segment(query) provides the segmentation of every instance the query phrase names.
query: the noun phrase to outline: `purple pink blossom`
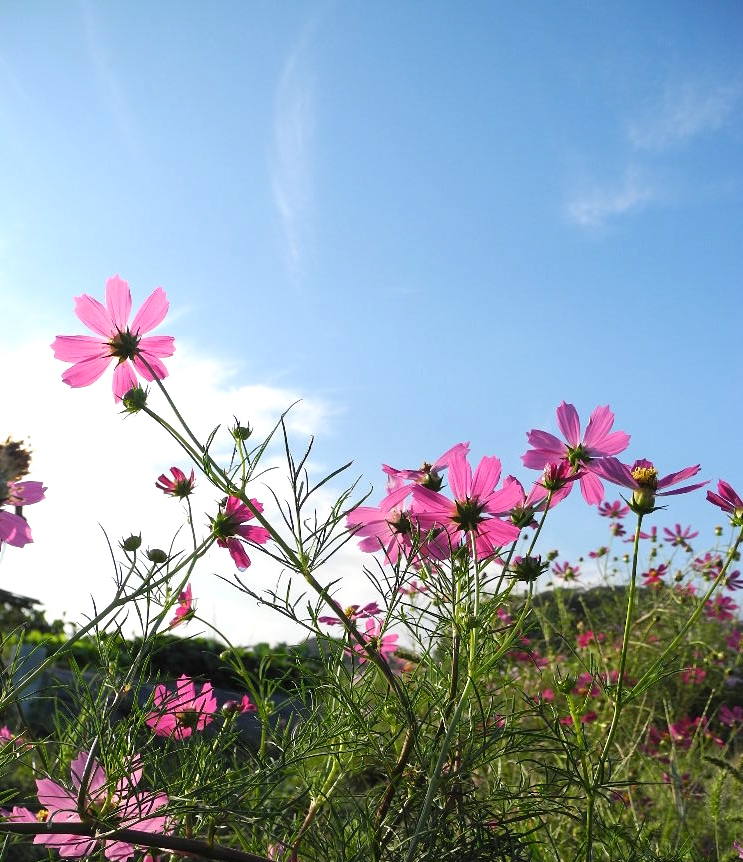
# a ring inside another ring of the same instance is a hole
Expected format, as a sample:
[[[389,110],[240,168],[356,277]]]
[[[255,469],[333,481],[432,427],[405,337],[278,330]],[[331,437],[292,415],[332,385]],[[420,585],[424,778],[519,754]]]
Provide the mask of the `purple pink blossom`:
[[[168,623],[171,630],[177,626],[190,620],[194,614],[192,593],[192,589],[189,582],[184,591],[180,592],[178,598],[178,602],[173,619]]]
[[[707,500],[720,508],[731,516],[731,523],[735,526],[743,526],[743,501],[736,491],[729,484],[723,480],[718,480],[718,494],[711,491],[707,491]]]
[[[262,526],[248,525],[246,522],[254,518],[254,513],[238,498],[230,496],[227,500],[222,511],[213,519],[211,528],[219,546],[228,549],[235,564],[240,571],[247,569],[251,564],[243,543],[264,544],[271,538],[268,530]],[[252,498],[251,503],[257,512],[262,513],[264,508],[258,500]]]
[[[376,602],[372,602],[362,606],[355,604],[344,609],[344,613],[347,618],[354,621],[360,619],[365,619],[376,616],[383,613]],[[339,617],[331,616],[320,616],[317,621],[330,625],[336,625],[344,623]]]
[[[178,680],[175,692],[169,692],[164,685],[158,685],[155,689],[153,700],[154,709],[144,720],[156,735],[184,739],[192,735],[193,730],[202,731],[213,719],[217,710],[217,702],[210,683],[206,682],[202,687],[201,693],[197,695],[193,680],[183,674]]]
[[[655,500],[657,496],[666,496],[689,492],[705,485],[707,481],[668,490],[672,486],[697,474],[700,469],[700,465],[691,466],[659,478],[658,473],[652,462],[642,459],[635,461],[631,468],[612,457],[607,457],[596,463],[595,470],[602,478],[634,491],[629,505],[637,514],[646,514],[656,509]]]
[[[160,475],[155,484],[158,489],[169,495],[182,499],[188,497],[193,492],[195,485],[194,470],[192,469],[189,477],[179,468],[174,466],[170,468],[172,479],[165,474]]]
[[[116,361],[113,379],[113,394],[118,403],[129,390],[138,385],[138,374],[146,380],[163,379],[169,374],[161,360],[174,354],[174,338],[169,336],[143,336],[158,326],[166,316],[169,305],[164,291],[158,287],[145,301],[135,316],[130,328],[128,323],[132,302],[128,283],[116,275],[106,281],[106,306],[86,294],[75,298],[75,315],[99,337],[82,335],[58,336],[51,346],[57,359],[73,363],[62,375],[63,381],[74,388],[90,385],[101,377],[112,360]]]
[[[382,627],[380,622],[372,618],[366,620],[365,632],[361,633],[368,647],[379,654],[384,658],[387,659],[395,653],[397,646],[398,634],[382,634]],[[350,645],[351,650],[358,656],[360,664],[368,660],[369,656],[366,648],[354,640]],[[352,653],[347,649],[349,655]]]
[[[708,600],[705,607],[705,614],[710,619],[715,619],[722,621],[735,618],[734,611],[738,609],[738,605],[728,596],[717,595],[713,600]]]
[[[383,464],[382,469],[388,477],[387,482],[387,492],[391,492],[409,482],[422,485],[436,492],[441,489],[443,482],[441,471],[447,468],[450,459],[454,454],[467,455],[469,448],[469,443],[457,443],[437,459],[433,464],[425,462],[420,469],[414,470],[397,469]]]
[[[605,457],[618,454],[628,447],[630,436],[623,431],[611,431],[615,416],[607,406],[596,408],[591,415],[582,440],[580,422],[575,406],[563,401],[557,409],[557,422],[566,442],[547,432],[533,429],[527,435],[528,444],[533,447],[522,456],[523,463],[527,468],[542,469],[549,463],[568,462],[573,473],[578,474],[583,498],[590,504],[598,504],[603,500],[604,490],[600,475],[595,468]]]
[[[8,506],[18,508],[36,503],[44,499],[46,488],[39,481],[26,481],[14,482],[6,481],[2,485],[2,474],[0,474],[0,546],[4,542],[17,547],[22,547],[33,541],[29,525],[23,516],[14,512],[7,511],[1,507]]]
[[[673,530],[666,527],[663,530],[665,540],[669,542],[674,546],[679,546],[691,552],[690,540],[699,536],[698,530],[693,532],[690,526],[683,529],[680,524],[676,523]]]

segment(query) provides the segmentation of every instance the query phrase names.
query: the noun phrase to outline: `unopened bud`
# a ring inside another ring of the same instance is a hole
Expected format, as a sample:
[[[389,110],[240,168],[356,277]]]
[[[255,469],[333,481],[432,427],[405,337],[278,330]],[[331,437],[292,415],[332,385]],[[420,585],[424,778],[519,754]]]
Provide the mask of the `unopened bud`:
[[[136,386],[131,389],[123,396],[122,401],[123,406],[126,412],[133,413],[139,412],[146,406],[149,390],[140,386]]]
[[[165,563],[168,559],[168,554],[164,551],[160,549],[157,548],[153,549],[148,549],[146,553],[147,558],[151,561],[156,564],[160,564]]]
[[[137,550],[141,545],[142,542],[141,535],[132,535],[125,539],[121,544],[122,549],[127,552],[133,552]]]

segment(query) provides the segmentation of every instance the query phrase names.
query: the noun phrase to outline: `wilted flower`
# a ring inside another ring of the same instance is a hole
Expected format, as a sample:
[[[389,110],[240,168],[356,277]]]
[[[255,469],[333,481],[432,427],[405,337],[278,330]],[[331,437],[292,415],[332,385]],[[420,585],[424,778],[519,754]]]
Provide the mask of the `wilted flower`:
[[[63,373],[62,380],[72,387],[83,387],[91,384],[102,376],[112,359],[116,359],[113,381],[113,391],[116,402],[121,401],[125,394],[138,385],[137,373],[149,381],[166,377],[168,373],[160,359],[174,354],[174,338],[169,336],[142,336],[162,323],[169,306],[163,288],[158,288],[146,299],[129,328],[128,321],[132,304],[128,283],[116,275],[106,281],[106,308],[96,299],[84,294],[75,298],[75,315],[100,338],[82,335],[58,336],[51,346],[57,359],[74,364]]]

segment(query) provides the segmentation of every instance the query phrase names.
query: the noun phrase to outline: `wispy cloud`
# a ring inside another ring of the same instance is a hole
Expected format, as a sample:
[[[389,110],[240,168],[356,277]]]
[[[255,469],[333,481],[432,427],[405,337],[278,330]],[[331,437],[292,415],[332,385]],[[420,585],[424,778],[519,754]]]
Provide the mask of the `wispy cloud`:
[[[658,194],[651,184],[639,176],[638,171],[628,170],[621,184],[607,187],[593,184],[586,187],[568,202],[566,209],[569,220],[581,226],[592,228],[601,227],[610,219],[638,210],[658,198]]]
[[[310,30],[307,29],[286,61],[278,84],[274,108],[273,137],[269,160],[274,201],[283,225],[291,268],[295,270],[299,268],[308,242],[313,198],[313,159],[315,75],[309,67],[306,57]]]
[[[644,115],[629,124],[628,135],[631,145],[638,150],[661,151],[675,145],[682,144],[697,136],[714,132],[723,126],[736,107],[743,89],[739,83],[709,86],[694,82],[688,82],[680,86],[668,87],[660,97],[652,101]]]

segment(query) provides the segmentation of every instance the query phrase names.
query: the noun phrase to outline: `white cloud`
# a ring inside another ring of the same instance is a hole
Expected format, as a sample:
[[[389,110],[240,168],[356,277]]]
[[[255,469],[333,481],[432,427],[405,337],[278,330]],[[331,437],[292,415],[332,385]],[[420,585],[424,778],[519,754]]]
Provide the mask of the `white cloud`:
[[[28,343],[0,353],[4,373],[3,410],[0,416],[0,437],[26,438],[34,450],[31,479],[41,480],[48,488],[46,500],[26,509],[35,542],[21,549],[5,546],[0,564],[3,587],[42,600],[51,619],[66,613],[68,620],[79,621],[92,610],[91,596],[101,608],[113,593],[113,565],[102,527],[116,550],[121,538],[142,531],[143,546],[169,548],[174,534],[183,523],[183,507],[154,488],[155,478],[174,464],[186,468],[185,455],[145,414],[124,417],[112,399],[110,373],[92,387],[72,390],[62,383],[60,375],[66,366],[54,359],[47,343]],[[259,439],[299,395],[289,390],[260,385],[239,385],[234,370],[218,360],[183,349],[169,361],[168,389],[184,415],[194,420],[194,429],[201,438],[218,424],[228,427],[236,416],[253,427]],[[221,628],[235,644],[300,639],[303,632],[216,577],[215,573],[230,579],[236,571],[226,550],[215,548],[198,566],[191,581],[201,615]],[[341,597],[346,603],[374,598],[362,574],[363,559],[353,543],[317,574],[326,583],[342,577]],[[329,405],[315,398],[301,400],[287,417],[288,429],[300,447],[308,434],[327,427],[332,412]],[[256,551],[243,578],[259,592],[275,585],[280,575],[279,566]],[[201,480],[193,501],[196,535],[202,535],[220,495]],[[280,494],[283,472],[280,468],[250,485],[250,492],[270,509],[271,497],[263,483],[267,482]],[[166,407],[153,388],[151,398],[153,408],[167,417]],[[268,465],[281,467],[280,452],[269,452]],[[174,547],[187,549],[187,530],[177,537]],[[318,498],[320,508],[331,502],[328,493]],[[184,633],[200,631],[198,622],[192,622]],[[217,450],[230,453],[227,437]],[[309,469],[322,471],[322,465],[313,464]]]
[[[633,147],[640,150],[661,151],[676,144],[682,144],[697,136],[713,132],[722,127],[737,105],[742,89],[739,84],[728,84],[711,87],[692,82],[688,82],[680,86],[666,88],[662,96],[650,104],[646,114],[629,124],[628,137]]]
[[[602,226],[611,218],[627,214],[640,208],[657,199],[657,191],[646,181],[639,177],[635,171],[628,171],[621,184],[606,188],[595,184],[587,187],[571,199],[566,206],[567,216],[573,222],[581,226],[593,228]]]
[[[287,244],[290,266],[295,270],[299,268],[308,238],[313,199],[313,160],[315,75],[307,66],[305,58],[308,30],[286,60],[277,89],[274,108],[273,140],[269,159],[274,202],[282,221]]]

